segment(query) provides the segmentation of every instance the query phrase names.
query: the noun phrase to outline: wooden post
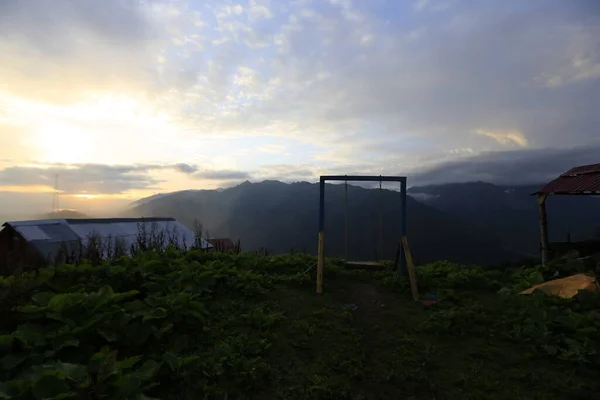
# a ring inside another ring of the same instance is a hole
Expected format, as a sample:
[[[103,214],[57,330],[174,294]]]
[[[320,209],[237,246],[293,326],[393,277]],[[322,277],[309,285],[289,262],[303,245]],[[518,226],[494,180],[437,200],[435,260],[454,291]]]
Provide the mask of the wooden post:
[[[412,297],[414,301],[419,301],[419,297],[418,288],[416,280],[416,275],[412,257],[408,244],[407,237],[403,235],[402,240],[403,246],[406,262],[406,266],[408,271],[409,279],[411,290]]]
[[[541,251],[542,265],[546,266],[549,261],[549,253],[548,234],[547,217],[546,206],[545,202],[549,194],[544,193],[542,194],[538,194],[537,197],[540,224],[541,244]]]
[[[403,239],[407,234],[407,221],[406,217],[407,213],[407,183],[406,178],[400,182],[401,198],[401,216],[400,235]],[[397,271],[401,277],[405,274],[406,266],[406,257],[400,257],[400,261]],[[406,250],[403,251],[406,252]]]
[[[324,259],[324,232],[320,230],[318,241],[318,252],[317,275],[317,287],[316,289],[317,295],[321,295],[323,290],[323,281]]]

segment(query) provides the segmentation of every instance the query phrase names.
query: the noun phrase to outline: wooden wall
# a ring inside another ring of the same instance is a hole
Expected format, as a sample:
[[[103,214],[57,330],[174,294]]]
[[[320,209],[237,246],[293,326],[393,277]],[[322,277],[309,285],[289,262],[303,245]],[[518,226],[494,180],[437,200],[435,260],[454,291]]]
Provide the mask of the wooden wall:
[[[43,265],[43,261],[35,249],[17,232],[8,225],[0,233],[0,274],[5,275],[18,274],[24,271],[34,269]]]

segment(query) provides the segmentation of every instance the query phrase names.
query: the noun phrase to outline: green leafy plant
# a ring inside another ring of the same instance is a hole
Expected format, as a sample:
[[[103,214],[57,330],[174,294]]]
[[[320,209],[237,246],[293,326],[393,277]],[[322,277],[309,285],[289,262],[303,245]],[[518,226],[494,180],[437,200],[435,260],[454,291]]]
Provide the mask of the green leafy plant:
[[[556,397],[556,393],[588,395],[600,363],[600,294],[581,291],[576,298],[567,300],[539,293],[529,296],[515,294],[527,286],[571,272],[570,266],[556,265],[489,271],[479,267],[440,262],[416,267],[418,283],[422,294],[434,294],[439,303],[426,308],[412,301],[407,277],[397,275],[391,268],[383,271],[346,271],[341,260],[325,259],[325,295],[314,296],[316,257],[299,253],[276,255],[261,253],[207,252],[201,249],[156,248],[161,238],[140,243],[140,250],[131,257],[116,253],[106,260],[82,259],[75,264],[64,263],[15,276],[0,277],[0,310],[0,398],[31,399],[170,399],[193,398],[216,399],[316,399],[421,398],[465,398],[491,398],[489,393],[505,393],[513,398],[536,398],[533,392]]]

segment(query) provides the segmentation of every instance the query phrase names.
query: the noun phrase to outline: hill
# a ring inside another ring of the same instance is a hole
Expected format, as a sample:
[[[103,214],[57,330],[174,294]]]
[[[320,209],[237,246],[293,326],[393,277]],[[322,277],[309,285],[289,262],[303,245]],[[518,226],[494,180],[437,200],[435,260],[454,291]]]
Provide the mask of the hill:
[[[160,193],[140,199],[136,200],[129,205],[133,207],[144,204],[150,201],[164,197],[172,194],[174,193]],[[176,193],[178,192],[173,192]]]
[[[304,182],[289,184],[276,181],[266,181],[258,183],[246,182],[240,185],[219,191],[208,190],[179,192],[148,201],[130,210],[132,216],[170,216],[193,228],[195,219],[200,221],[212,237],[230,237],[235,240],[240,239],[243,249],[269,248],[276,253],[284,253],[293,249],[315,254],[318,229],[318,209],[319,185]],[[502,243],[493,235],[465,220],[420,203],[409,197],[407,225],[411,248],[417,261],[423,263],[438,259],[444,259],[466,263],[487,264],[516,259],[518,255],[503,248]],[[349,259],[376,259],[379,246],[379,191],[349,186]],[[344,190],[342,185],[326,185],[326,255],[331,256],[344,256]],[[400,212],[398,192],[383,190],[381,202],[383,213],[383,259],[393,259],[399,236]]]
[[[246,253],[238,255],[172,250],[165,253],[149,253],[97,265],[57,266],[21,276],[0,279],[1,290],[0,351],[0,395],[13,399],[218,399],[328,400],[415,399],[591,399],[597,396],[600,343],[598,314],[599,293],[581,292],[577,300],[555,298],[539,293],[527,297],[515,293],[537,280],[572,272],[564,266],[498,272],[440,262],[416,268],[420,291],[437,294],[439,303],[427,308],[410,300],[407,281],[388,270],[376,273],[343,270],[337,260],[326,260],[324,296],[314,296],[314,282],[306,271],[315,263],[314,257],[303,255],[267,257]]]
[[[537,204],[534,197],[529,195],[539,189],[543,185],[513,186],[502,186],[479,182],[437,185],[409,188],[409,194],[420,201],[441,211],[447,212],[465,219],[479,227],[497,235],[510,247],[524,253],[538,254],[540,236]],[[566,241],[569,234],[573,241],[595,238],[600,230],[600,199],[586,196],[550,196],[547,201],[550,241]]]
[[[89,216],[83,213],[73,210],[68,210],[63,210],[47,213],[40,216],[39,215],[39,219],[81,219],[90,218]]]

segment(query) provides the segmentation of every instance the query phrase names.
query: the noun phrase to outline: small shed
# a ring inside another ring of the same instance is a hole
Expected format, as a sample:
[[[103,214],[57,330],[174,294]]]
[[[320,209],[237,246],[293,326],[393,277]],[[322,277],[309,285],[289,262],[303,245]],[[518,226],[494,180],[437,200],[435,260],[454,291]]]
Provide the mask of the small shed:
[[[531,195],[536,195],[538,204],[541,236],[541,246],[542,264],[546,265],[551,260],[551,252],[549,244],[546,205],[547,198],[551,195],[600,195],[600,164],[592,164],[573,168],[562,174],[557,178],[547,184]]]
[[[239,251],[239,241],[236,245],[230,238],[216,238],[214,239],[209,239],[210,244],[212,244],[215,251],[220,252],[227,252],[231,250],[235,251]]]
[[[165,247],[171,243],[183,248],[190,248],[198,245],[194,232],[172,218],[103,218],[101,219],[55,219],[20,221],[10,221],[3,224],[0,233],[0,272],[4,275],[10,273],[17,269],[24,270],[39,267],[54,261],[64,248],[73,249],[77,246],[84,249],[90,246],[92,241],[96,241],[101,257],[105,257],[118,246],[123,254],[130,254],[137,245],[144,244]],[[208,241],[201,239],[199,245],[205,250],[213,247]]]

